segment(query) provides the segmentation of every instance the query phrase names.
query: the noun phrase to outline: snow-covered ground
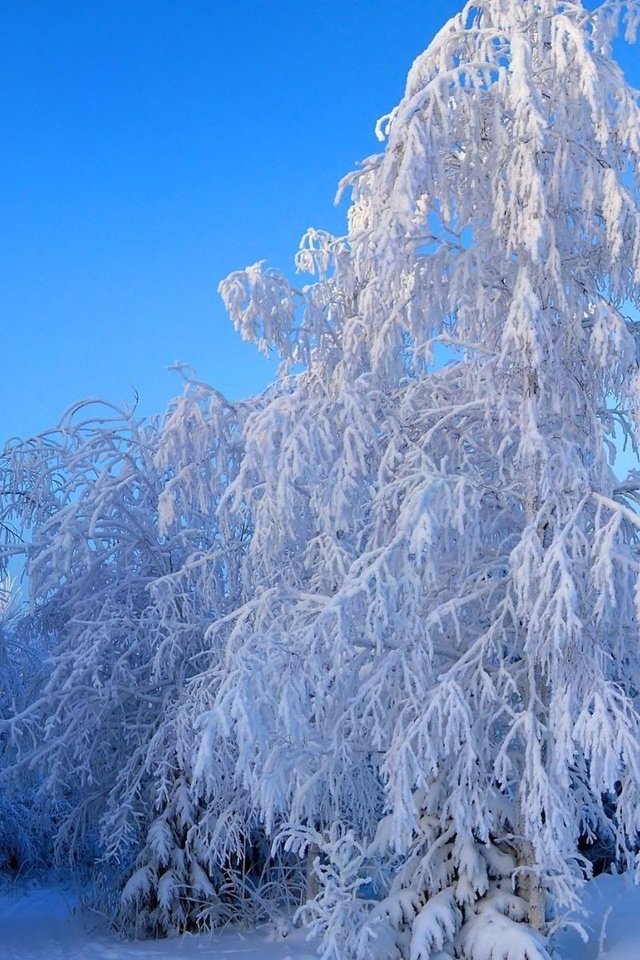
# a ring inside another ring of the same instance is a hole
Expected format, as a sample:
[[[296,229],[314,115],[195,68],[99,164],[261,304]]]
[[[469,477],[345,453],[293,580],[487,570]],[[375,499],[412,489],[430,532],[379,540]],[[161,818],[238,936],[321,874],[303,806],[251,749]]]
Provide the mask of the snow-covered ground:
[[[271,941],[267,931],[236,932],[226,931],[214,936],[186,936],[166,941],[126,942],[94,929],[75,912],[72,895],[62,889],[33,887],[14,894],[0,893],[0,957],[4,960],[156,960],[279,960],[316,960],[316,955],[299,931],[279,942]],[[562,960],[640,960],[640,887],[635,887],[628,877],[603,876],[588,885],[584,901],[589,915],[584,922],[592,934],[586,945],[574,931],[568,930],[558,938],[557,946]]]
[[[5,960],[157,960],[242,960],[317,960],[317,954],[305,941],[304,936],[299,931],[274,943],[267,931],[225,931],[213,936],[190,936],[158,941],[125,942],[96,928],[92,930],[91,925],[74,911],[73,896],[62,888],[31,888],[12,895],[0,891],[0,959]]]
[[[590,933],[589,943],[584,944],[576,932],[568,930],[557,937],[558,952],[562,960],[640,960],[640,886],[636,886],[630,876],[615,876],[603,875],[587,885],[583,902],[589,914],[581,921]]]

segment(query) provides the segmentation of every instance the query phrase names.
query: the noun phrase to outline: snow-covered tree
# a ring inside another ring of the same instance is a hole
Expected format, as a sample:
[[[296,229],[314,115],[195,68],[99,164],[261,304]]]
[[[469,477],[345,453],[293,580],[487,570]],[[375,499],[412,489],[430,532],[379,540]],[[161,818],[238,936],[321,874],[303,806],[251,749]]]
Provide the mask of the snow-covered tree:
[[[0,876],[10,879],[19,879],[45,866],[50,854],[50,838],[53,823],[58,813],[55,807],[39,798],[41,778],[37,772],[23,769],[15,771],[16,750],[6,730],[0,732]],[[0,582],[0,721],[14,715],[26,707],[35,697],[43,679],[43,651],[34,639],[21,629],[19,594],[14,580],[9,577]],[[14,534],[10,527],[4,532],[13,540]]]
[[[610,832],[623,863],[632,858],[640,825],[640,718],[638,698],[639,476],[620,481],[612,469],[619,438],[638,449],[640,327],[631,309],[640,306],[640,109],[611,52],[619,27],[631,42],[640,19],[638,2],[604,2],[595,9],[567,0],[486,0],[465,5],[411,67],[403,100],[377,127],[387,146],[341,184],[353,196],[344,238],[310,230],[303,239],[296,265],[316,278],[301,290],[261,263],[229,276],[220,289],[240,334],[284,358],[280,389],[245,421],[245,456],[220,505],[230,516],[249,517],[252,534],[241,568],[243,602],[210,631],[227,647],[227,675],[204,669],[189,690],[194,706],[215,685],[216,707],[207,713],[197,770],[204,783],[226,738],[237,752],[237,772],[269,832],[290,849],[310,851],[320,889],[303,914],[323,939],[325,957],[540,960],[549,956],[545,938],[576,900],[576,889],[590,868],[578,844]]]
[[[22,536],[5,547],[5,553],[24,552],[30,604],[18,621],[49,653],[47,677],[33,695],[4,713],[3,736],[18,745],[18,767],[40,770],[45,794],[63,803],[54,836],[58,860],[70,861],[82,870],[98,858],[97,894],[116,907],[121,924],[156,933],[208,925],[234,912],[229,878],[251,841],[255,819],[233,777],[233,755],[221,755],[215,793],[206,797],[194,787],[192,776],[196,733],[183,705],[187,685],[205,662],[210,670],[220,657],[206,627],[238,604],[239,562],[247,534],[246,521],[216,516],[217,500],[237,469],[242,452],[241,424],[245,408],[227,404],[215,391],[187,378],[183,395],[173,403],[163,421],[140,423],[133,414],[85,404],[70,412],[54,432],[7,446],[2,462],[3,525]]]

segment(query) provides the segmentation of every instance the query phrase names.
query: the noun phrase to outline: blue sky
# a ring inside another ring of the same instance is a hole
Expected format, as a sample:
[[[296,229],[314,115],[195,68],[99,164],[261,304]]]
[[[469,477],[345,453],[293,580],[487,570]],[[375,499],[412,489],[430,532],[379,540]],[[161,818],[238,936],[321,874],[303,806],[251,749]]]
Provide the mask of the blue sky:
[[[374,120],[398,101],[409,64],[458,3],[439,3],[437,16],[426,2],[383,0],[325,0],[319,5],[285,1],[234,3],[224,0],[30,0],[0,5],[1,126],[0,193],[0,316],[4,335],[0,403],[2,437],[37,431],[54,423],[65,408],[80,397],[102,395],[116,402],[131,401],[136,387],[143,413],[161,411],[179,384],[166,367],[175,360],[190,362],[201,376],[235,399],[265,386],[276,368],[239,340],[224,313],[215,287],[223,276],[260,258],[288,270],[302,232],[311,225],[340,231],[344,213],[332,208],[336,182],[361,158],[378,149],[373,133]]]
[[[373,135],[373,122],[399,100],[409,65],[444,21],[460,7],[458,0],[325,0],[321,3],[202,0],[31,0],[0,4],[0,138],[0,318],[3,340],[0,386],[0,440],[45,429],[76,399],[93,395],[131,404],[136,389],[142,413],[160,412],[178,388],[177,376],[165,370],[173,361],[184,361],[233,399],[263,388],[276,368],[236,337],[215,290],[221,277],[258,259],[288,270],[301,233],[311,225],[341,232],[344,212],[331,206],[337,182],[358,160],[379,149]]]

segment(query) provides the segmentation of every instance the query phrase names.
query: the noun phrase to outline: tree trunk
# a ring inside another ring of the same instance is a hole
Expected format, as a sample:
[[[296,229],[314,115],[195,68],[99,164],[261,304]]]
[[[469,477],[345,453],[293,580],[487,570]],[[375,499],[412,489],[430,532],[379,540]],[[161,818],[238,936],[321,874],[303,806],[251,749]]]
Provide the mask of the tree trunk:
[[[314,899],[319,892],[320,887],[317,875],[314,866],[316,860],[320,852],[320,849],[317,844],[311,843],[307,849],[306,856],[306,898],[307,902]]]
[[[527,919],[530,926],[536,930],[543,930],[545,923],[545,892],[536,867],[534,848],[530,840],[520,838],[513,841],[518,870],[517,875],[516,894],[528,903],[528,912]]]

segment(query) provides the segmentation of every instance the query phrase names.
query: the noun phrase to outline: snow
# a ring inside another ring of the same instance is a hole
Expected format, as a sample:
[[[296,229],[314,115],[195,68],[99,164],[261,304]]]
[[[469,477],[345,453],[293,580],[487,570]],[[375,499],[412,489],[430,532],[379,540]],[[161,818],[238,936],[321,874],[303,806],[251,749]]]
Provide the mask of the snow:
[[[272,935],[266,928],[250,931],[226,930],[214,935],[189,935],[165,940],[128,942],[106,932],[82,917],[76,909],[74,894],[61,887],[34,887],[15,892],[0,891],[0,939],[2,960],[156,960],[302,960],[318,960],[313,947],[305,942],[303,931],[295,931],[283,940],[271,940]],[[583,922],[591,938],[585,944],[575,930],[569,928],[557,937],[558,960],[640,960],[640,886],[635,886],[631,877],[603,875],[587,885],[584,900],[587,915]]]
[[[619,876],[602,875],[587,885],[584,902],[587,913],[584,925],[589,935],[589,942],[584,944],[576,931],[568,930],[558,936],[557,945],[561,960],[640,960],[640,886],[634,885],[631,875]]]
[[[60,887],[33,887],[10,893],[0,890],[0,955],[3,960],[157,960],[265,960],[317,960],[317,953],[306,943],[303,932],[295,931],[284,939],[275,940],[267,928],[250,931],[227,930],[213,935],[186,935],[165,940],[128,942],[104,931],[103,926],[81,916],[75,907],[75,897],[70,891]]]

